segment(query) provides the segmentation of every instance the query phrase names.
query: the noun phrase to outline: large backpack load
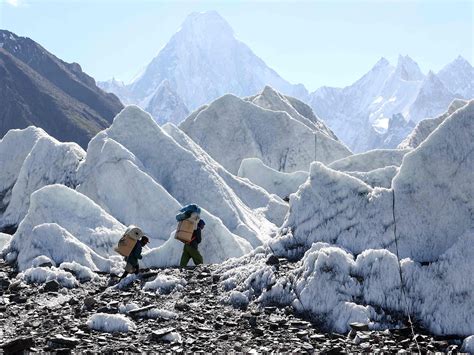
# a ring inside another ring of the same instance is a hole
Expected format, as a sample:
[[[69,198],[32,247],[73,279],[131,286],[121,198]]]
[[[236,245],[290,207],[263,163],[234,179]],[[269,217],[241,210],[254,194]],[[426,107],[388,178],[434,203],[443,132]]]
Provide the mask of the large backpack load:
[[[176,220],[179,222],[190,218],[193,212],[194,214],[200,215],[201,210],[199,206],[195,204],[189,204],[180,209],[180,214],[179,212],[176,216]]]
[[[128,257],[135,246],[138,240],[140,240],[144,235],[143,231],[139,228],[135,226],[131,225],[127,229],[119,241],[117,247],[113,248],[116,252],[123,256]]]
[[[175,234],[175,239],[182,241],[183,243],[187,243],[191,242],[193,231],[197,228],[197,224],[200,219],[200,214],[201,210],[199,206],[195,204],[190,204],[180,209],[180,213],[176,214],[176,220],[178,221],[178,225]]]

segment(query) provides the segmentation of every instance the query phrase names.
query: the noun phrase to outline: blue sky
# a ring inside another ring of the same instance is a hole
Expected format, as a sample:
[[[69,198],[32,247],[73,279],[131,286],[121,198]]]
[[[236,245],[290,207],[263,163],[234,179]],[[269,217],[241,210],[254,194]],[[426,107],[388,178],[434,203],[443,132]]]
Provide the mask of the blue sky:
[[[260,57],[283,77],[293,83],[302,83],[311,91],[322,85],[335,86],[348,86],[371,68],[382,55],[395,64],[399,54],[407,54],[417,61],[424,72],[432,69],[436,72],[460,54],[473,64],[474,52],[473,35],[474,31],[473,16],[474,1],[440,0],[408,1],[399,0],[385,1],[381,0],[363,1],[346,0],[306,1],[190,1],[100,0],[90,1],[60,0],[0,0],[0,27],[33,39],[66,62],[79,62],[85,71],[98,80],[104,80],[114,77],[127,81],[152,59],[176,31],[186,16],[193,11],[217,10],[232,26],[237,37],[248,45]]]

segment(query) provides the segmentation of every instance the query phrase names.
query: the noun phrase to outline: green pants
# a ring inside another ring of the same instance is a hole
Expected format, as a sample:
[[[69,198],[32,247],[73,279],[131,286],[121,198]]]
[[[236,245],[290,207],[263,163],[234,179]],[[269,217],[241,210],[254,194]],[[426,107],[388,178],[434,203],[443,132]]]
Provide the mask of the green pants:
[[[187,266],[188,262],[191,257],[195,265],[198,265],[203,263],[203,258],[199,251],[191,246],[186,244],[185,244],[183,249],[182,258],[181,256],[180,266],[183,267]]]

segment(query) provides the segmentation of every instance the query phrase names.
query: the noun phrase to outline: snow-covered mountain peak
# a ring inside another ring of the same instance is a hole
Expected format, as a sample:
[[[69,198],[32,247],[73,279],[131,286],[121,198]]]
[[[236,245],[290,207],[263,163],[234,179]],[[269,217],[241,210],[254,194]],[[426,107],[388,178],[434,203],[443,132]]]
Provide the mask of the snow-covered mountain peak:
[[[234,33],[232,28],[222,16],[217,11],[208,11],[204,12],[193,12],[187,17],[178,31],[178,33],[189,35],[194,39],[203,39],[203,37],[213,37],[217,35],[221,37],[229,36],[233,36]]]
[[[407,81],[414,81],[423,80],[424,76],[421,70],[416,62],[412,58],[407,55],[405,56],[399,55],[397,64],[396,71],[400,78]]]
[[[455,60],[448,64],[439,71],[438,76],[445,86],[453,93],[466,99],[474,98],[474,69],[470,63],[466,59],[459,55]]]
[[[460,55],[458,55],[458,56],[454,61],[447,65],[450,66],[455,66],[459,67],[472,68],[472,66],[469,61],[462,56]]]
[[[432,89],[443,88],[443,90],[447,90],[446,89],[441,81],[435,73],[431,70],[430,70],[424,79],[422,85],[421,90],[428,90]]]
[[[389,61],[384,57],[381,57],[374,66],[373,69],[376,68],[389,66],[391,65]]]

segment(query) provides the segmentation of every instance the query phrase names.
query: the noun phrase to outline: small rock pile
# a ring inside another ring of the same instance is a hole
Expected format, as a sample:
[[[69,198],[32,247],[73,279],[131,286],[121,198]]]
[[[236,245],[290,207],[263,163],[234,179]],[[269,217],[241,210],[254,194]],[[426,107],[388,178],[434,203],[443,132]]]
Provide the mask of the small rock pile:
[[[279,308],[251,303],[245,310],[221,303],[222,294],[219,285],[219,277],[213,265],[188,269],[176,269],[148,270],[124,289],[113,287],[117,280],[112,276],[103,274],[99,281],[85,283],[74,289],[63,288],[56,282],[50,281],[43,285],[26,285],[15,280],[16,272],[9,266],[0,261],[0,321],[3,325],[0,334],[0,347],[6,354],[26,350],[45,352],[54,351],[59,353],[80,352],[122,353],[127,352],[192,352],[196,351],[215,352],[309,352],[339,353],[356,352],[417,352],[417,346],[411,335],[411,329],[371,331],[363,324],[353,324],[350,334],[341,334],[321,332],[310,322],[295,314],[291,308]],[[88,318],[97,313],[119,314],[123,306],[132,303],[139,305],[123,314],[137,326],[126,333],[107,333],[91,330],[87,325]],[[456,352],[460,347],[461,339],[432,336],[418,328],[416,338],[422,352]],[[184,288],[166,295],[141,289],[146,281],[150,281],[159,273],[185,279],[187,283]],[[164,313],[153,318],[147,316],[148,312],[156,308],[168,310],[168,314],[176,313],[178,317],[169,317]]]

